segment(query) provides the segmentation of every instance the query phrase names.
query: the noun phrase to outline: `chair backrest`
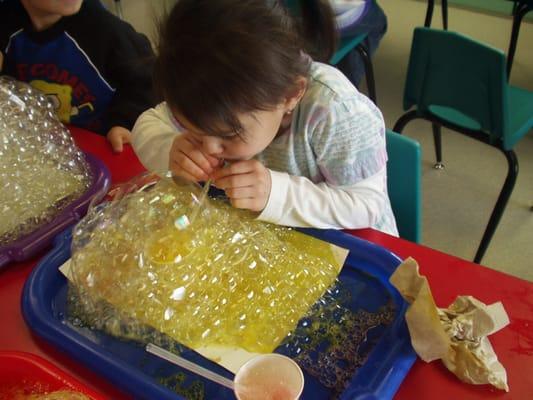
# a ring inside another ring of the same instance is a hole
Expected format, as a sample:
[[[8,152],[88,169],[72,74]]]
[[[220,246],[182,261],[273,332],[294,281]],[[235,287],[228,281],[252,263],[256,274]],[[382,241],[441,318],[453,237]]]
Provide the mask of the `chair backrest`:
[[[400,237],[414,242],[419,243],[421,239],[421,226],[422,222],[421,201],[421,152],[419,143],[412,139],[388,130],[386,136],[388,159],[387,169],[388,181],[388,191],[399,232]]]
[[[404,110],[414,105],[422,112],[426,112],[433,106],[449,107],[456,110],[477,122],[483,131],[489,133],[492,141],[505,137],[509,125],[508,121],[507,98],[506,60],[504,53],[458,33],[427,28],[416,28],[413,39],[404,96]]]
[[[329,61],[330,64],[335,66],[352,50],[355,48],[367,38],[368,34],[367,33],[363,33],[358,35],[350,37],[341,38],[338,43],[337,48],[335,52]]]

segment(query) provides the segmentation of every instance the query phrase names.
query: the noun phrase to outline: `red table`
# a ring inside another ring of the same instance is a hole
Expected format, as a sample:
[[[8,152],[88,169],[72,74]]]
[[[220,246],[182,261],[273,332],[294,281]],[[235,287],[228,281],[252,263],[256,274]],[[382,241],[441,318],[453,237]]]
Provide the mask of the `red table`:
[[[486,303],[502,301],[511,319],[511,325],[489,337],[500,360],[507,369],[510,392],[506,393],[487,386],[474,386],[461,383],[438,362],[427,364],[418,359],[401,386],[395,398],[408,400],[421,399],[533,399],[533,284],[525,281],[419,245],[369,229],[349,232],[389,249],[404,259],[410,255],[418,261],[422,274],[427,276],[438,306],[447,306],[458,295],[471,295]],[[34,353],[47,359],[112,399],[129,399],[127,395],[120,393],[105,381],[69,357],[56,350],[40,339],[32,335],[23,320],[20,309],[20,297],[24,282],[43,254],[27,262],[10,265],[4,271],[0,271],[0,320],[3,325],[0,329],[0,350],[18,350]],[[103,137],[74,128],[72,132],[77,143],[85,151],[93,154],[103,160],[111,171],[114,184],[122,182],[140,173],[143,169],[129,145],[122,154],[113,154]]]

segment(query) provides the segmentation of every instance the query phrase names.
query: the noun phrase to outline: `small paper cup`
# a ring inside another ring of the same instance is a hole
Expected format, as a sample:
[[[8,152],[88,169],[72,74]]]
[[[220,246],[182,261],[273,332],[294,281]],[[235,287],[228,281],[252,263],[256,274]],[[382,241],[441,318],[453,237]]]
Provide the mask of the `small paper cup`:
[[[296,362],[289,358],[279,354],[274,353],[257,356],[247,362],[240,368],[235,376],[234,383],[234,388],[235,394],[238,400],[298,400],[304,388],[304,377],[302,371]]]

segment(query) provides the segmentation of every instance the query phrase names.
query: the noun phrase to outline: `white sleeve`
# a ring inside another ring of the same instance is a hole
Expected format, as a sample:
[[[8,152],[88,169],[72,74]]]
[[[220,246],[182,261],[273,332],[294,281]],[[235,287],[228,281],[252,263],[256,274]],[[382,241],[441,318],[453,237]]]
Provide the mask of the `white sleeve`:
[[[169,110],[166,103],[161,103],[154,108],[149,109],[141,114],[137,120],[132,130],[132,145],[135,152],[143,165],[149,170],[154,172],[161,173],[168,171],[169,167],[169,155],[172,143],[174,139],[180,132],[177,125],[173,121]]]
[[[388,199],[386,191],[386,167],[375,174],[350,186],[336,187],[323,183],[316,184],[307,178],[270,170],[272,181],[272,189],[266,206],[257,219],[277,224],[296,227],[306,227],[342,229],[347,228],[355,229],[373,226],[379,219]]]

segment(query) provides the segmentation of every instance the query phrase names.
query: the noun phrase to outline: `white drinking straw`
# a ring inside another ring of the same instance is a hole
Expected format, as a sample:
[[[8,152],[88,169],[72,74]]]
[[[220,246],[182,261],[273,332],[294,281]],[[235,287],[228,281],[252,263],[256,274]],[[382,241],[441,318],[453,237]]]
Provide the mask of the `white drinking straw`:
[[[195,220],[207,196],[211,183],[211,179],[208,180],[208,181],[204,183],[204,186],[201,193],[195,208],[194,207],[190,220],[191,225]]]
[[[210,380],[228,388],[234,391],[234,385],[233,381],[213,372],[179,356],[174,354],[151,343],[146,344],[146,351],[194,373]]]

